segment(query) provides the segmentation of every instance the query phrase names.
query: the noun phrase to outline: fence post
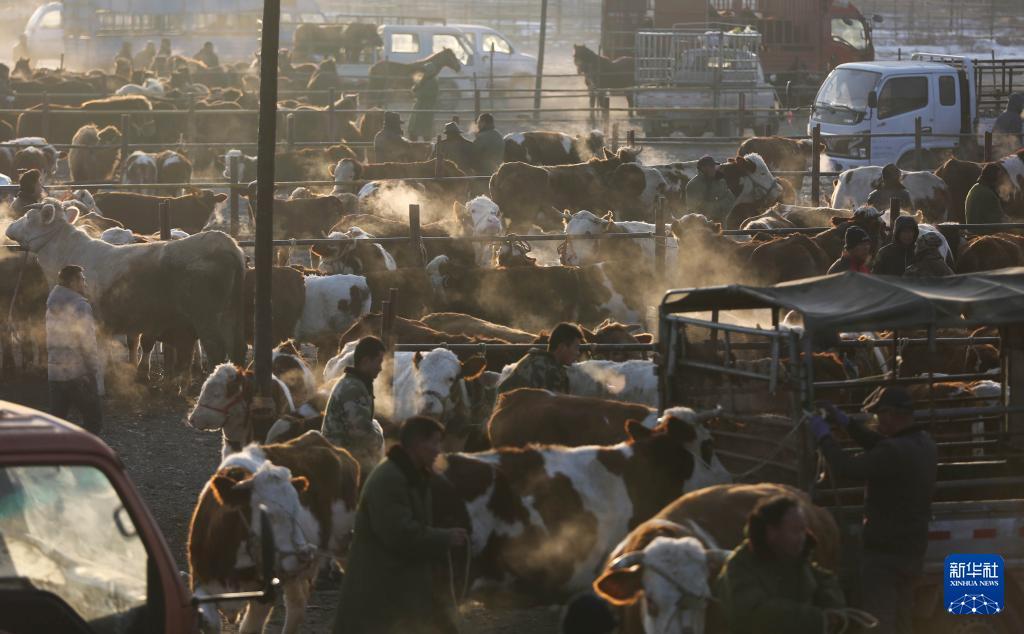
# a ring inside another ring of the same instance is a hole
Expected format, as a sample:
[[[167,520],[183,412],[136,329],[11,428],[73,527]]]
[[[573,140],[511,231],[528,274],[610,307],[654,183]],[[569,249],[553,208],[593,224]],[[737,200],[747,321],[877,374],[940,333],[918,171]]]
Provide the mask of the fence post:
[[[329,92],[329,102],[327,110],[328,116],[327,133],[328,131],[328,139],[332,142],[336,141],[335,134],[335,118],[336,112],[335,110],[336,94],[335,88],[332,87]]]
[[[294,113],[289,113],[286,117],[286,143],[289,150],[293,149],[295,141],[295,120]]]
[[[896,218],[898,218],[900,214],[900,209],[901,205],[899,199],[895,198],[891,198],[890,201],[889,216],[890,240],[895,240],[896,238],[894,230],[895,222]]]
[[[229,172],[231,187],[229,198],[230,222],[229,232],[233,237],[237,238],[239,231],[239,191],[237,186],[239,179],[239,157],[233,153],[229,158]],[[254,201],[250,200],[249,204],[252,205]]]
[[[820,124],[816,124],[812,130],[812,142],[811,165],[811,193],[812,205],[816,207],[820,205],[820,149],[821,129]]]
[[[122,114],[120,118],[121,130],[121,156],[120,161],[123,166],[129,157],[129,142],[130,114]]]
[[[169,208],[169,200],[165,199],[160,201],[158,209],[159,213],[159,221],[160,241],[167,241],[171,239],[170,229]]]
[[[654,244],[655,266],[655,281],[660,284],[664,278],[666,257],[665,220],[665,198],[662,196],[658,196],[655,203]]]
[[[44,92],[43,97],[42,119],[41,124],[42,132],[42,136],[48,139],[50,136],[50,98],[48,92]]]
[[[409,226],[411,243],[417,258],[421,267],[425,267],[426,263],[426,255],[424,249],[421,232],[420,219],[420,208],[419,204],[409,204]]]
[[[916,117],[915,120],[914,145],[915,163],[915,169],[919,171],[922,170],[922,121],[921,117]]]
[[[386,349],[390,351],[390,315],[392,311],[390,300],[383,300],[381,303],[381,318],[380,339],[384,344]]]
[[[984,140],[983,161],[987,163],[992,161],[993,151],[993,139],[991,130],[984,133]]]
[[[619,126],[618,122],[613,124],[612,129],[611,147],[613,152],[617,152],[619,145]]]
[[[633,148],[636,144],[636,130],[631,128],[627,130],[626,137],[626,147]]]

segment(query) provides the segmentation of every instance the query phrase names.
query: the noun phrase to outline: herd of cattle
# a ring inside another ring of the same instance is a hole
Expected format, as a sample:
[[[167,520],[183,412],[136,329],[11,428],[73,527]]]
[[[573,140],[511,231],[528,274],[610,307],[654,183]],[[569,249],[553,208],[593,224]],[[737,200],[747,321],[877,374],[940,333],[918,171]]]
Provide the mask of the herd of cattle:
[[[838,175],[829,207],[796,207],[804,178],[772,172],[805,171],[812,152],[807,142],[774,137],[748,139],[719,170],[738,202],[723,223],[687,211],[685,184],[696,175],[696,161],[646,165],[638,148],[606,149],[557,131],[508,134],[505,161],[493,175],[471,175],[450,160],[429,160],[430,145],[410,144],[407,162],[373,163],[353,143],[371,141],[383,114],[373,109],[357,117],[356,98],[346,96],[331,108],[291,102],[298,139],[336,144],[279,151],[276,160],[279,181],[328,181],[332,185],[300,187],[274,202],[274,238],[338,238],[337,242],[310,248],[280,247],[272,278],[276,422],[259,427],[253,415],[254,378],[243,368],[252,334],[254,276],[245,250],[228,234],[231,194],[189,186],[194,174],[216,171],[244,183],[254,178],[256,159],[230,144],[255,136],[255,119],[241,110],[254,108],[253,95],[227,84],[208,88],[199,101],[182,86],[169,87],[157,98],[139,90],[79,104],[53,102],[44,106],[24,100],[0,150],[0,173],[12,178],[37,169],[49,194],[38,199],[21,190],[0,219],[24,254],[5,247],[0,255],[0,304],[12,326],[3,342],[3,371],[45,363],[45,298],[63,265],[84,265],[95,315],[106,336],[123,336],[140,377],[150,377],[150,352],[162,341],[164,378],[187,391],[196,364],[206,375],[188,423],[224,435],[223,462],[202,492],[192,520],[189,554],[193,586],[206,594],[257,587],[247,532],[261,503],[270,509],[285,586],[286,632],[297,632],[319,562],[345,554],[360,483],[359,468],[349,454],[316,434],[328,395],[360,337],[382,332],[382,302],[397,288],[391,334],[396,342],[437,346],[423,353],[395,352],[376,386],[378,418],[387,432],[409,414],[431,414],[446,423],[449,450],[434,497],[437,523],[469,529],[469,551],[456,554],[452,574],[467,569],[474,590],[527,588],[537,600],[558,601],[594,584],[603,597],[629,611],[630,632],[701,631],[710,575],[741,538],[741,519],[756,501],[782,485],[731,485],[708,424],[719,412],[676,407],[658,416],[654,362],[638,351],[599,355],[569,367],[571,395],[524,389],[494,399],[503,372],[523,354],[487,344],[543,344],[545,329],[562,320],[597,326],[584,331],[588,343],[651,343],[642,326],[661,288],[742,281],[770,283],[823,274],[840,253],[845,229],[857,224],[879,245],[888,231],[883,212],[864,205],[881,168],[858,168]],[[1024,240],[1014,234],[974,236],[961,231],[964,199],[981,166],[952,158],[936,171],[903,175],[923,230],[942,234],[947,255],[960,272],[1024,265]],[[427,209],[421,243],[362,239],[407,237],[410,228],[395,205],[395,182],[439,176],[456,178],[406,183]],[[1008,216],[1024,215],[1024,152],[998,161],[1007,176],[999,193]],[[831,516],[807,504],[822,564],[836,566],[839,535]],[[981,372],[998,364],[998,352],[971,345],[949,359]],[[181,195],[101,191],[107,181],[140,185],[175,184]],[[667,211],[664,262],[656,260],[655,209],[662,197]],[[250,604],[242,631],[259,631],[270,607]],[[255,218],[245,190],[238,201],[240,231],[251,234]],[[167,199],[173,239],[159,240],[159,206]],[[817,235],[772,236],[760,229],[822,227]],[[823,356],[820,362],[845,379],[857,365]],[[525,237],[538,232],[565,233],[556,249]],[[45,75],[22,80],[46,85],[95,83]],[[186,151],[181,138],[201,138],[220,148]],[[123,152],[124,137],[160,152]],[[441,344],[477,344],[472,352],[454,352]],[[619,233],[644,234],[635,239],[592,239]],[[121,110],[139,111],[122,131]],[[65,157],[71,182],[57,182]],[[747,236],[723,235],[723,229],[752,229]],[[191,94],[189,111],[181,108],[181,94]]]

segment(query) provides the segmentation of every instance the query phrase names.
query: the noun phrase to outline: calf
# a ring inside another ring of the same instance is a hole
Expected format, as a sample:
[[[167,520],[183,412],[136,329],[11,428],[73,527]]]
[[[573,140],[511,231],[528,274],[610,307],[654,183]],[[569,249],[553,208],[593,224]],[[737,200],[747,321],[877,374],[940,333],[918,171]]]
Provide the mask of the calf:
[[[77,183],[105,183],[113,179],[121,158],[120,146],[122,135],[119,129],[111,125],[101,129],[92,124],[81,127],[72,138],[72,148],[67,152],[72,182]]]
[[[172,198],[125,192],[99,192],[94,195],[95,203],[104,217],[120,222],[125,227],[143,235],[160,231],[159,214],[159,206],[162,201],[169,201],[169,225],[180,228],[191,235],[203,230],[217,204],[226,200],[228,195],[204,189],[191,192],[186,195]]]
[[[469,393],[467,386],[481,377],[486,369],[486,360],[480,356],[471,356],[462,362],[451,350],[437,348],[424,353],[396,352],[394,360],[393,399],[394,407],[390,418],[395,421],[401,421],[416,415],[430,416],[443,422],[450,435],[449,442],[459,439],[464,441],[472,425],[481,425],[484,420],[475,420],[474,410],[479,411]],[[489,412],[491,400],[483,409]]]
[[[272,354],[272,371],[287,387],[297,408],[315,397],[317,384],[311,368],[302,356],[293,340],[287,340],[273,349]]]
[[[506,448],[480,454],[448,454],[442,476],[436,482],[434,516],[441,525],[460,524],[470,529],[470,551],[480,582],[527,589],[536,598],[546,602],[558,601],[587,587],[607,553],[633,528],[683,493],[730,480],[713,452],[710,435],[692,410],[681,408],[678,413],[666,414],[653,431],[632,420],[627,425],[628,441],[607,447],[550,447]]]
[[[762,157],[755,153],[734,157],[718,166],[719,177],[724,178],[729,188],[735,197],[735,203],[726,220],[726,228],[731,229],[738,228],[746,218],[756,215],[783,199],[785,188],[780,180],[773,175]]]
[[[196,596],[257,590],[267,581],[259,578],[261,508],[266,509],[273,530],[276,562],[273,568],[282,581],[286,613],[283,633],[294,634],[301,630],[311,587],[325,553],[336,558],[345,556],[354,522],[360,477],[358,464],[347,451],[333,446],[315,431],[287,443],[246,447],[244,451],[227,457],[201,491],[189,525],[188,553],[191,587]],[[274,605],[250,600],[241,628],[243,632],[262,631]],[[220,616],[212,610],[203,610],[204,629],[220,630]]]
[[[904,184],[910,195],[914,209],[905,211],[912,213],[920,209],[928,222],[939,223],[946,221],[949,216],[950,202],[949,189],[943,179],[930,172],[902,172]],[[830,204],[832,208],[855,209],[866,204],[868,196],[881,184],[881,167],[873,166],[865,166],[843,171],[834,182],[835,186]]]

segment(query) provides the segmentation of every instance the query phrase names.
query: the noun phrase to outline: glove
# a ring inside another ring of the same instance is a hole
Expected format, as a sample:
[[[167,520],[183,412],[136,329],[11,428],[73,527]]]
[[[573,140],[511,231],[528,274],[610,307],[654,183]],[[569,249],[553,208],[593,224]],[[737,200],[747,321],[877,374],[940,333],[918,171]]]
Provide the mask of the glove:
[[[809,427],[816,440],[820,442],[825,437],[831,435],[831,430],[828,424],[824,418],[818,415],[813,415],[809,417]]]
[[[846,414],[832,403],[828,401],[819,401],[815,403],[816,407],[825,410],[828,420],[835,423],[844,428],[849,424],[850,420]]]

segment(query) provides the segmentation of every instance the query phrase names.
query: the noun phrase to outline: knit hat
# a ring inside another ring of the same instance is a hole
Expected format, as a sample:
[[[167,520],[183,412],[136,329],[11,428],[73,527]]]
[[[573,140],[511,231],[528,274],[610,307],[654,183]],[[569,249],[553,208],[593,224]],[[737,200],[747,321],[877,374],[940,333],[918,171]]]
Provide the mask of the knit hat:
[[[706,165],[718,165],[717,161],[710,155],[704,155],[699,159],[697,163],[697,167],[700,168]]]
[[[870,237],[866,231],[860,227],[855,225],[852,225],[847,228],[844,238],[845,244],[845,249],[849,250],[865,242],[870,242]]]
[[[35,195],[41,176],[40,170],[34,169],[29,169],[22,174],[19,179],[19,188],[20,192],[26,195]]]
[[[928,232],[920,235],[915,244],[915,254],[919,254],[931,250],[937,251],[941,248],[943,241],[940,234],[933,232]]]

